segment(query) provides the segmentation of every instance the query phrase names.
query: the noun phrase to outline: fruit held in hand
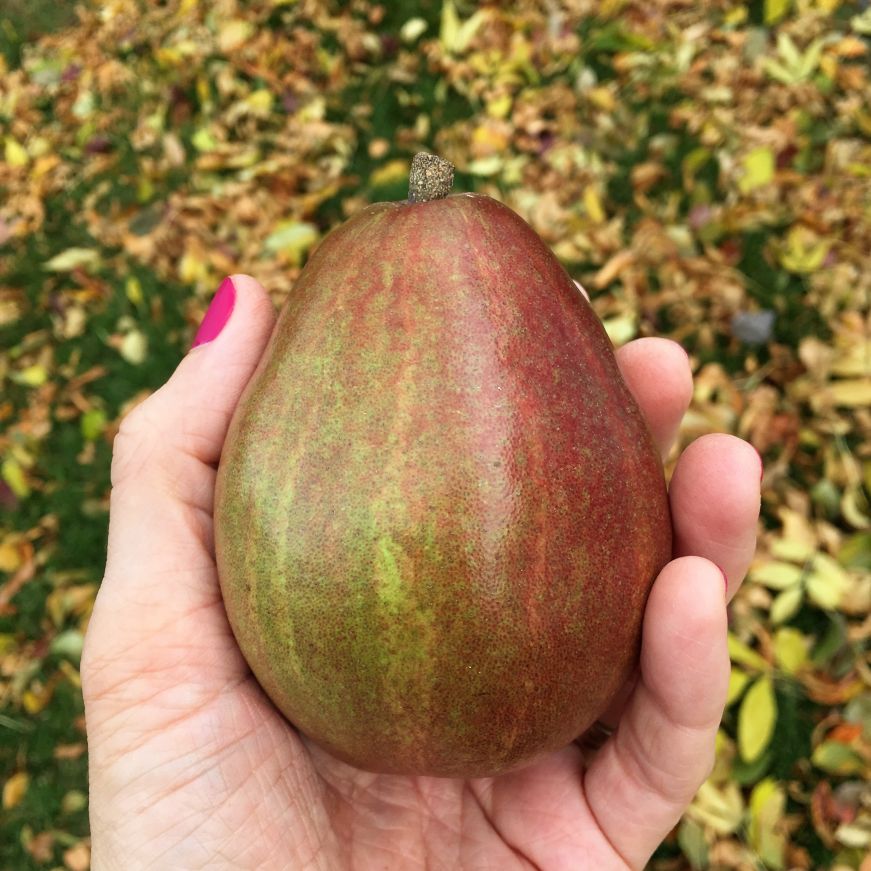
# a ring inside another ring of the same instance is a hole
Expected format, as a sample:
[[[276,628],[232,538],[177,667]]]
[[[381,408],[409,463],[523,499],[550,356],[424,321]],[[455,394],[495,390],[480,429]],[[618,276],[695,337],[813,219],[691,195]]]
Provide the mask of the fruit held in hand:
[[[216,549],[224,601],[239,646],[264,690],[292,723],[334,755],[362,768],[385,772],[482,777],[515,768],[570,742],[594,721],[630,673],[636,660],[643,608],[654,577],[670,556],[671,530],[662,467],[643,418],[618,371],[610,343],[591,308],[548,248],[516,213],[485,195],[446,195],[450,171],[430,157],[418,162],[410,201],[370,205],[328,236],[312,256],[287,300],[267,350],[233,418],[219,469],[215,514]]]

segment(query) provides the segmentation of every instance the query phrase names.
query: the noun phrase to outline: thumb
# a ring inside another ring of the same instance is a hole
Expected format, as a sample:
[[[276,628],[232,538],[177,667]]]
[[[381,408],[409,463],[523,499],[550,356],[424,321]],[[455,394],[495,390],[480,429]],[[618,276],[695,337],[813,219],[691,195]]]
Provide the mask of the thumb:
[[[137,657],[151,657],[152,667],[158,649],[177,652],[196,644],[206,650],[228,635],[214,565],[212,543],[212,504],[217,463],[232,413],[266,346],[275,320],[275,311],[264,289],[251,277],[235,275],[221,283],[190,350],[167,383],[137,407],[122,422],[113,447],[112,482],[107,566],[86,637],[83,671],[113,673],[125,664],[125,670],[137,670]]]
[[[197,333],[192,347],[167,383],[134,409],[123,421],[113,447],[112,486],[163,487],[187,500],[194,496],[191,477],[180,472],[194,470],[196,465],[211,466],[217,463],[232,413],[264,350],[275,321],[274,309],[264,289],[252,277],[235,275],[225,279],[217,291]]]

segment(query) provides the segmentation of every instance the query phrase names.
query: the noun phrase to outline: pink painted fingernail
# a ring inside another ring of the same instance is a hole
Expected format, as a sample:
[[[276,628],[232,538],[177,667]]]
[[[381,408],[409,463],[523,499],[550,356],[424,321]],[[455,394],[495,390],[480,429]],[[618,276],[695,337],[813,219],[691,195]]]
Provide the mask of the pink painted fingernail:
[[[718,565],[718,567],[722,575],[724,583],[724,595],[728,600],[729,585],[728,578],[726,573],[724,569]]]
[[[192,345],[192,349],[214,340],[220,333],[228,321],[233,311],[236,295],[236,291],[231,279],[227,277],[221,283],[198,329]]]

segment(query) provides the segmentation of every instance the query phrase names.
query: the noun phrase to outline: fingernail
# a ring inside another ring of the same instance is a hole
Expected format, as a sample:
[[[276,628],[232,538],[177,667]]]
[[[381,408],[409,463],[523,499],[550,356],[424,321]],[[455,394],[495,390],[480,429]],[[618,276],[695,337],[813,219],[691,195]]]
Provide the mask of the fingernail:
[[[198,329],[192,345],[192,349],[214,340],[219,335],[231,316],[234,306],[236,295],[236,291],[231,279],[227,277],[221,283]]]
[[[726,573],[724,569],[718,565],[718,567],[722,575],[724,583],[724,595],[728,600],[729,585],[728,578]]]

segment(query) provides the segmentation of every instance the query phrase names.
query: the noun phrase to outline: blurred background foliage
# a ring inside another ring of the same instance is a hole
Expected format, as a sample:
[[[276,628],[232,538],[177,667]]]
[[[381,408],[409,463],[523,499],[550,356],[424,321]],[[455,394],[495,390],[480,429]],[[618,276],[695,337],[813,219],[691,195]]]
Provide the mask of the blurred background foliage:
[[[456,189],[486,191],[523,215],[586,287],[615,344],[652,333],[678,339],[690,353],[697,385],[680,443],[714,430],[749,438],[765,459],[759,555],[730,611],[733,674],[715,771],[650,866],[657,869],[871,868],[871,677],[867,644],[871,626],[871,361],[868,306],[871,299],[871,10],[868,3],[833,0],[537,0],[481,4],[452,0],[322,2],[318,0],[109,0],[76,5],[38,0],[3,0],[0,24],[0,868],[88,868],[86,754],[78,668],[82,639],[104,562],[111,442],[121,416],[165,379],[178,361],[223,274],[252,272],[282,301],[307,255],[330,228],[371,201],[404,198],[410,155],[435,149],[458,166]]]

